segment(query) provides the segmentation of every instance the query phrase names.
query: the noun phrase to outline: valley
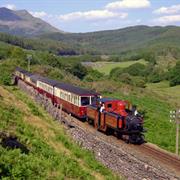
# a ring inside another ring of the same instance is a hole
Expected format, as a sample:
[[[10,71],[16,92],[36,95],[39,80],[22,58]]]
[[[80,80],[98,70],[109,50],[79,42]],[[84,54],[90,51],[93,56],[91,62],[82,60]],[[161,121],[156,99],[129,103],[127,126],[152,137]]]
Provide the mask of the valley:
[[[63,126],[56,121],[39,105],[20,89],[12,84],[12,76],[17,66],[21,68],[48,78],[100,93],[104,97],[114,98],[122,100],[127,100],[137,107],[138,113],[143,116],[144,120],[145,136],[146,141],[172,153],[175,153],[176,147],[176,127],[175,123],[170,122],[170,111],[180,109],[180,27],[177,25],[155,26],[141,25],[135,25],[117,29],[78,33],[71,33],[55,27],[44,20],[33,15],[34,13],[27,10],[9,9],[5,7],[0,7],[0,120],[0,178],[25,179],[126,179],[123,173],[116,169],[121,165],[113,166],[111,158],[106,161],[96,154],[82,148],[80,142],[85,142],[77,133],[72,130],[72,134],[80,141],[74,142],[73,137],[69,136]],[[25,154],[19,149],[10,149],[2,147],[4,133],[6,137],[15,138],[27,148],[29,153]],[[139,178],[135,175],[132,175],[129,169],[133,167],[127,164],[128,173],[133,177]],[[143,178],[148,168],[143,165],[144,170],[141,174]],[[108,152],[104,151],[102,147],[98,143],[98,147],[108,156]],[[110,169],[107,163],[109,161],[111,165]],[[83,136],[91,139],[87,134]],[[86,146],[92,145],[95,140]],[[51,16],[46,14],[47,18],[51,18]],[[62,15],[55,18],[61,19]],[[111,140],[111,137],[103,135]],[[126,173],[126,167],[122,170]],[[133,173],[137,171],[134,168]],[[116,157],[116,152],[113,157]]]

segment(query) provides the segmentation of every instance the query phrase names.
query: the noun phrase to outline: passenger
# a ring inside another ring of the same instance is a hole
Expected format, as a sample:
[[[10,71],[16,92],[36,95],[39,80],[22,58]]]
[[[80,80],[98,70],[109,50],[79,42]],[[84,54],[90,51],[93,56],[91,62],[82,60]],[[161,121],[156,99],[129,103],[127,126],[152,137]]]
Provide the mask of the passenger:
[[[99,113],[102,105],[102,103],[101,100],[97,106],[97,110]]]
[[[105,104],[103,103],[100,109],[101,114],[105,109]]]

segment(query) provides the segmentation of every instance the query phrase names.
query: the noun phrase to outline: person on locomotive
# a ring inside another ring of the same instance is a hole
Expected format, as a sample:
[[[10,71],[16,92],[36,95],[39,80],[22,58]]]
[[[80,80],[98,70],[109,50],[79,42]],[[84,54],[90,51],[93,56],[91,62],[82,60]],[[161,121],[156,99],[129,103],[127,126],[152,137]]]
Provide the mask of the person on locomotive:
[[[105,109],[105,105],[106,104],[102,103],[100,109],[100,113],[102,113]]]
[[[131,110],[134,115],[136,116],[140,113],[138,113],[136,105],[132,105],[132,109]]]

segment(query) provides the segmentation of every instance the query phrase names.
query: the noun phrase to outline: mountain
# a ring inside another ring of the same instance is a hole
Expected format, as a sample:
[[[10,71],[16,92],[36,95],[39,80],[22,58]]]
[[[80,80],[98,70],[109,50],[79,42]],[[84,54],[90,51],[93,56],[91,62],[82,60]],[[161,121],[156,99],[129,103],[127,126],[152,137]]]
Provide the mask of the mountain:
[[[46,22],[38,18],[33,17],[29,12],[25,10],[21,10],[15,11],[3,7],[1,8],[0,9],[0,32],[5,32],[10,34],[23,36],[28,37],[35,36],[46,33],[53,33],[57,32],[61,33],[63,32],[59,30],[52,26]]]
[[[129,27],[121,29],[95,32],[87,33],[66,33],[68,34],[56,33],[45,34],[39,37],[45,39],[58,40],[62,42],[76,46],[79,46],[84,49],[94,51],[101,54],[120,54],[126,52],[134,51],[146,48],[155,48],[157,47],[161,49],[163,47],[180,47],[180,27],[172,26],[168,26],[164,27],[156,26],[152,27],[146,26],[132,26],[134,27]]]
[[[174,26],[168,26],[164,27],[158,26],[151,27],[147,26],[137,26],[127,27],[122,29],[101,31],[96,32],[84,33],[65,33],[53,27],[46,22],[38,18],[34,17],[25,10],[13,11],[6,8],[0,8],[0,32],[10,33],[9,34],[31,38],[35,38],[38,45],[38,48],[42,46],[38,43],[39,39],[43,41],[43,44],[49,43],[52,44],[45,49],[52,51],[57,53],[55,54],[74,54],[74,50],[80,54],[88,53],[93,54],[116,55],[123,55],[122,59],[127,56],[131,56],[142,54],[144,50],[158,54],[163,52],[169,52],[169,49],[179,56],[180,48],[180,27]],[[59,47],[63,46],[69,47],[67,52],[62,52],[62,48],[59,52]],[[17,38],[12,42],[14,45],[18,45],[27,40],[18,40],[21,43],[17,43]],[[34,48],[33,41],[31,43],[24,47],[30,49],[29,46],[33,49]],[[4,35],[0,35],[0,38],[3,42]],[[11,42],[12,40],[8,40],[10,38],[5,38],[7,43],[7,40]]]

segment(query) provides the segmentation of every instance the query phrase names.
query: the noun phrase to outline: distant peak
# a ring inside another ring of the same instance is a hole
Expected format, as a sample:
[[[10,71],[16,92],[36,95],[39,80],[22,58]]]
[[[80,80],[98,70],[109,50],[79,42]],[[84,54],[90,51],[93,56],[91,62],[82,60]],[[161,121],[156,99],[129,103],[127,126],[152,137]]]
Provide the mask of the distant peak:
[[[0,20],[5,21],[12,21],[21,20],[21,18],[20,17],[16,15],[14,11],[9,9],[5,7],[1,7],[0,10]]]
[[[13,11],[5,7],[0,7],[0,10],[9,11]]]

